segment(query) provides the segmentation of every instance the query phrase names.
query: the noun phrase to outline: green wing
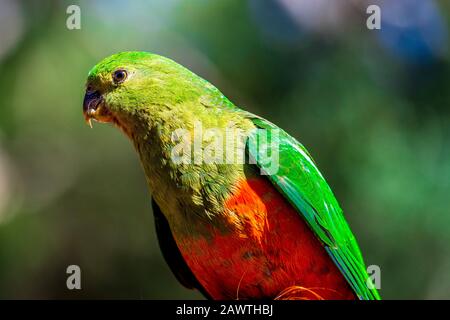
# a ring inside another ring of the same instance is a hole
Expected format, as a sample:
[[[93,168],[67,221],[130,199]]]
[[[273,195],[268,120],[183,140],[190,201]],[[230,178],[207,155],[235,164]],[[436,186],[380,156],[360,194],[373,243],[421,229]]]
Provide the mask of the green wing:
[[[261,170],[298,211],[315,233],[358,297],[365,300],[380,299],[378,292],[374,287],[367,273],[361,253],[357,243],[330,188],[307,151],[297,140],[275,125],[264,119],[243,111],[256,127],[265,130],[256,130],[249,140],[247,148],[250,159],[259,166]],[[278,151],[279,164],[277,172],[268,172],[273,169],[273,165],[266,160],[271,157],[264,156]]]

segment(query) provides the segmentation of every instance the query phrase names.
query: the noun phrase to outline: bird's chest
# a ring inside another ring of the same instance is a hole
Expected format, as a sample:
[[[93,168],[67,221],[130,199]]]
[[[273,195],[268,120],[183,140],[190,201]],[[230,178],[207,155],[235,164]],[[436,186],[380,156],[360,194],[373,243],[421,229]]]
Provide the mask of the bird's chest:
[[[190,235],[197,234],[207,234],[211,225],[224,232],[237,224],[241,223],[234,212],[225,206],[227,199],[232,195],[235,182],[245,177],[242,166],[233,165],[223,166],[213,164],[208,167],[191,165],[186,168],[173,170],[161,167],[154,170],[147,175],[151,177],[148,181],[152,195],[164,213],[174,233]]]
[[[251,239],[242,237],[238,234],[230,234],[224,235],[211,228],[211,234],[207,237],[185,237],[181,239],[177,239],[178,246],[187,264],[197,279],[208,294],[215,299],[240,299],[252,297],[261,297],[265,295],[264,289],[261,287],[266,285],[266,282],[272,282],[266,254],[263,249],[254,243]]]
[[[224,202],[224,214],[222,218],[228,227],[224,230],[216,227],[206,221],[200,222],[207,231],[202,234],[185,235],[174,233],[174,237],[185,260],[205,290],[215,299],[273,298],[283,295],[283,291],[293,286],[300,285],[306,288],[321,287],[336,290],[343,288],[348,291],[347,285],[321,245],[306,225],[288,203],[272,186],[267,180],[260,178],[241,182],[236,192]],[[328,299],[331,291],[319,293]],[[315,296],[306,295],[307,299]],[[341,298],[338,294],[333,298]]]

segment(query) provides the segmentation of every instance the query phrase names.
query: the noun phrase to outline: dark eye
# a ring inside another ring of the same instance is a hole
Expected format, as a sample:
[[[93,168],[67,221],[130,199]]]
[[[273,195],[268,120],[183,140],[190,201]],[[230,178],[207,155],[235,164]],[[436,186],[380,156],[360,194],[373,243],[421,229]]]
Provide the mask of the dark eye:
[[[127,72],[124,70],[120,69],[113,72],[112,76],[114,83],[118,84],[123,82],[127,77]]]

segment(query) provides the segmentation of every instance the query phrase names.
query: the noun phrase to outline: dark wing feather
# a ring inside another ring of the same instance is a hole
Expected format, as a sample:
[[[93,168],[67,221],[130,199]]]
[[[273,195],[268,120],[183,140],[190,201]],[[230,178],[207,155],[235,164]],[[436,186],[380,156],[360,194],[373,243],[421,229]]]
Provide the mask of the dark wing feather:
[[[155,222],[155,227],[159,245],[163,256],[170,269],[180,283],[184,286],[190,289],[198,289],[206,298],[210,299],[210,297],[200,284],[186,263],[174,239],[169,225],[167,220],[156,202],[152,198],[152,206]]]

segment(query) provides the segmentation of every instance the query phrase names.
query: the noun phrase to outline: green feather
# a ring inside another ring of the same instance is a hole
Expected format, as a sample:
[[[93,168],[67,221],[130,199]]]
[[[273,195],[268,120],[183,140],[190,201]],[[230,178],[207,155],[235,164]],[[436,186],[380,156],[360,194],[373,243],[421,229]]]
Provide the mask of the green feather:
[[[297,140],[275,125],[264,119],[249,113],[242,111],[258,128],[265,129],[264,133],[257,130],[255,134],[271,135],[272,130],[277,130],[278,134],[279,162],[279,169],[277,173],[268,175],[269,180],[277,187],[298,211],[315,233],[358,297],[365,300],[380,299],[379,292],[372,286],[368,286],[371,282],[366,270],[360,250],[356,241],[330,188],[307,151]],[[263,162],[257,143],[255,147],[248,147],[249,155],[264,172],[268,164]],[[259,141],[257,137],[253,137],[254,141]],[[267,143],[269,147],[276,144]]]

